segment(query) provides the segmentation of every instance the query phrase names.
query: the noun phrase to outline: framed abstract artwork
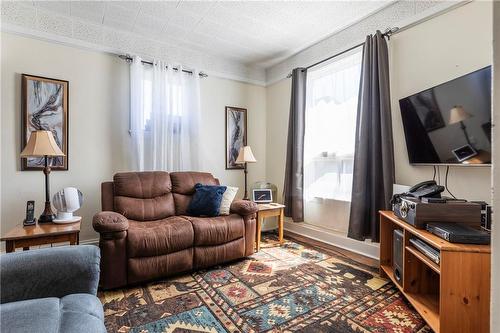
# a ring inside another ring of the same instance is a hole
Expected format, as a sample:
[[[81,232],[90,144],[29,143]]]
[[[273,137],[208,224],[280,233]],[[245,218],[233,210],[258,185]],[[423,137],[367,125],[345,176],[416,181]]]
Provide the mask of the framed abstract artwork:
[[[235,163],[239,153],[240,148],[247,144],[247,110],[242,108],[227,106],[225,107],[226,119],[226,169],[244,169],[244,165]]]
[[[32,131],[41,130],[46,130],[51,131],[56,142],[65,155],[60,157],[53,157],[49,158],[49,164],[52,170],[68,170],[68,133],[69,81],[48,78],[24,74],[22,74],[22,127],[21,150],[25,147]],[[41,170],[44,166],[44,157],[31,157],[21,159],[21,170]]]

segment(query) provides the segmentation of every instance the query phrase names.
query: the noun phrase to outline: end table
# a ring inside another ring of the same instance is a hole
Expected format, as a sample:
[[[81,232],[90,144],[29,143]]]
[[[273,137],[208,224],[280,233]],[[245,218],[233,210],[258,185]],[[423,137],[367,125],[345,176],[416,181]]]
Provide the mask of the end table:
[[[262,225],[264,218],[278,216],[278,228],[279,242],[282,243],[283,239],[284,211],[285,205],[280,204],[276,203],[270,203],[268,204],[258,204],[256,236],[256,249],[257,253],[260,250],[261,232]]]
[[[65,224],[46,223],[29,226],[18,225],[5,234],[0,240],[6,242],[6,253],[14,252],[16,248],[23,248],[23,250],[29,250],[29,246],[34,246],[57,243],[64,242],[68,242],[72,245],[79,245],[79,234],[81,221]]]

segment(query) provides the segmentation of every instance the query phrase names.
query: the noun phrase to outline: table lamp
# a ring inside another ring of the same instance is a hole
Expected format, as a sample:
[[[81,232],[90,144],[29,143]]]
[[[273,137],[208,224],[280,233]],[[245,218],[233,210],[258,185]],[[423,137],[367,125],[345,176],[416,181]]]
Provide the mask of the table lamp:
[[[21,153],[21,157],[25,158],[30,157],[44,157],[44,167],[43,171],[45,175],[45,208],[39,219],[39,223],[45,223],[52,222],[56,215],[52,212],[50,198],[50,193],[49,176],[51,169],[48,163],[48,156],[64,156],[64,154],[57,145],[51,132],[43,130],[32,131],[25,149]]]
[[[466,112],[462,106],[454,106],[450,111],[449,124],[452,125],[450,124],[460,123],[460,126],[463,132],[467,142],[471,147],[472,145],[468,135],[465,124],[462,122],[465,120],[471,117],[472,117],[472,115]]]
[[[240,149],[239,154],[236,161],[234,162],[237,164],[244,164],[245,185],[245,189],[244,200],[249,200],[248,196],[247,185],[247,173],[248,175],[247,167],[247,163],[253,163],[257,162],[253,154],[250,146],[245,146],[241,148]]]

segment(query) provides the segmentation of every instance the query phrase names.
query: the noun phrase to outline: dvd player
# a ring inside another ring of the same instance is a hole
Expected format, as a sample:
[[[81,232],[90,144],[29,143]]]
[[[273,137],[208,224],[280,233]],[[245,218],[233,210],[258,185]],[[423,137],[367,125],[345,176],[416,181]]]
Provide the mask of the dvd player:
[[[485,245],[490,244],[491,238],[489,233],[469,226],[457,223],[427,223],[426,229],[433,234],[448,241],[452,243],[476,244]]]
[[[439,265],[440,263],[440,251],[434,248],[428,244],[421,240],[417,238],[410,238],[409,241],[416,249],[434,262]]]

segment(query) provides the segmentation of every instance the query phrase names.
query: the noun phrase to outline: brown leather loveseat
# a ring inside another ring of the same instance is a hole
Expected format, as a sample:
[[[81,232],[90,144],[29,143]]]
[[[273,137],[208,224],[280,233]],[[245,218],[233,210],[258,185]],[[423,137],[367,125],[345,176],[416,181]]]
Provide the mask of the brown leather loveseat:
[[[230,215],[214,217],[196,217],[186,216],[186,211],[194,191],[195,184],[218,185],[218,180],[208,173],[192,172],[175,172],[171,173],[157,171],[153,172],[139,172],[117,173],[111,182],[102,183],[102,212],[95,214],[93,221],[93,228],[100,233],[101,263],[100,287],[104,289],[110,289],[168,276],[180,272],[203,268],[251,255],[254,251],[256,204],[250,201],[236,200],[232,203]]]

